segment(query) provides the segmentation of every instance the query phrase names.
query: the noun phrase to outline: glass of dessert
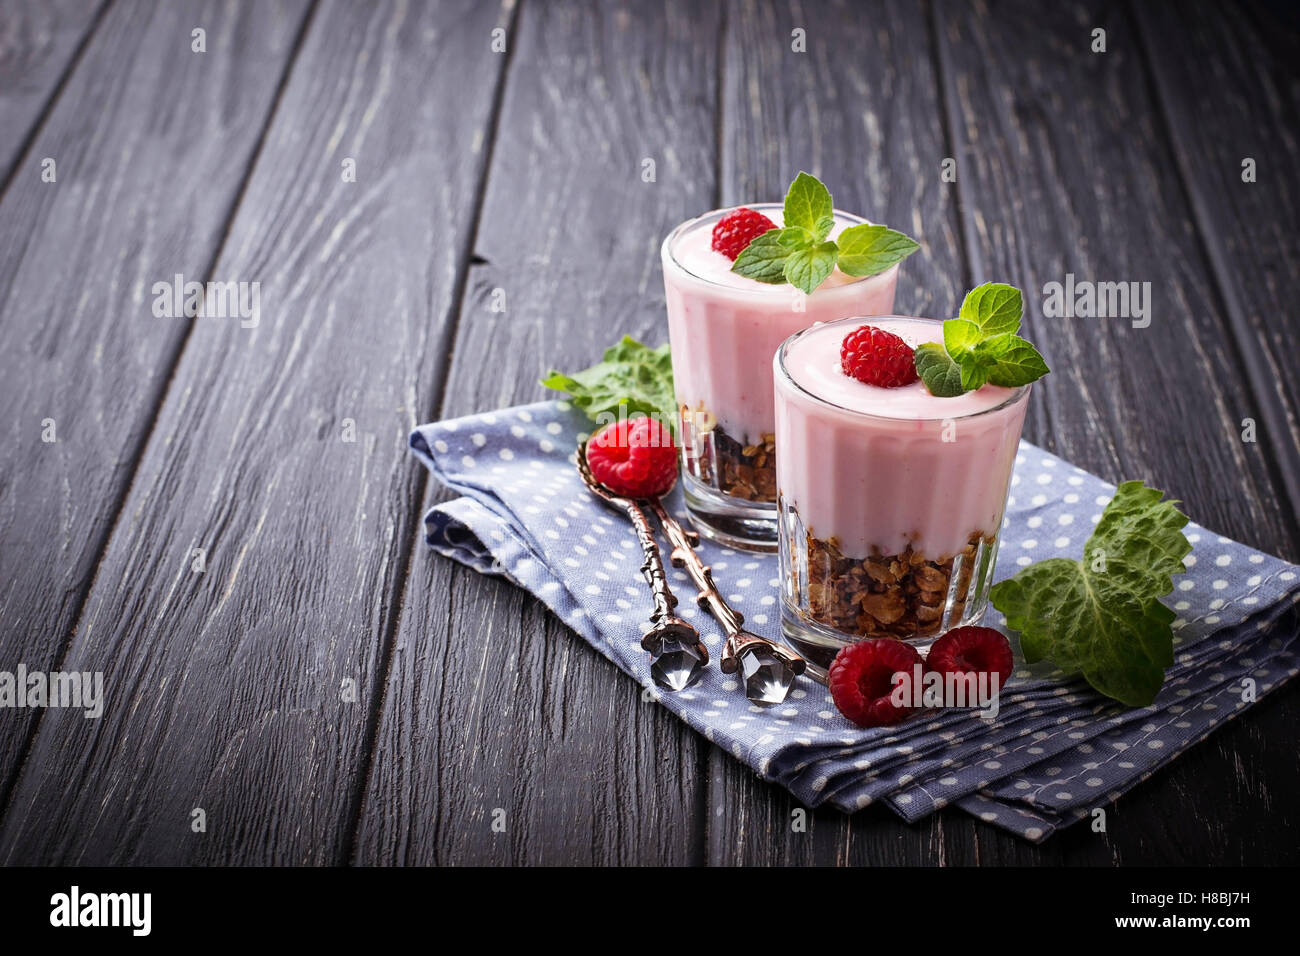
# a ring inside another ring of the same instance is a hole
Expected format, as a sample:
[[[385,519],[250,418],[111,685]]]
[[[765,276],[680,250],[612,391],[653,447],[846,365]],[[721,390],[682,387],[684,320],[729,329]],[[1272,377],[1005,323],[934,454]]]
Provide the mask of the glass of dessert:
[[[751,550],[772,551],[777,547],[774,401],[770,363],[781,343],[794,332],[814,324],[848,316],[888,314],[893,308],[899,261],[918,247],[905,235],[834,209],[829,191],[813,177],[800,172],[783,204],[768,203],[714,211],[681,224],[665,240],[661,248],[676,398],[680,419],[684,498],[695,525],[702,534],[726,544]]]
[[[1014,334],[1019,322],[1020,294],[1008,286],[977,288],[1014,292],[1015,327],[995,318],[983,329],[972,319],[942,321],[900,316],[843,319],[803,330],[784,342],[774,360],[783,637],[805,658],[825,668],[846,643],[867,638],[894,638],[924,646],[948,629],[978,620],[986,608],[1005,506],[1031,386],[1048,369],[1031,345]]]

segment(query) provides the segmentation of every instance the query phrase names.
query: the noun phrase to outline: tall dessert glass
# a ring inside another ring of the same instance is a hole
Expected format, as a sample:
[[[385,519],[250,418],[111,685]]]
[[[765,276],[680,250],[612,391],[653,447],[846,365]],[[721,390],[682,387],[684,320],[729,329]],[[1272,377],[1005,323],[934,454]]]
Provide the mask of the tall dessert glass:
[[[712,227],[733,209],[723,209],[683,223],[666,238],[661,249],[676,395],[680,416],[684,498],[697,529],[706,536],[740,548],[763,551],[776,550],[776,478],[774,458],[775,427],[771,362],[782,342],[793,333],[816,323],[850,316],[887,314],[893,310],[898,264],[874,276],[855,278],[836,269],[810,296],[788,284],[770,285],[731,272],[732,260],[711,248]],[[749,205],[779,226],[783,223],[781,203]],[[836,210],[832,239],[846,228],[867,221]]]
[[[1005,388],[989,385],[950,399],[933,396],[920,381],[896,389],[860,383],[840,369],[840,344],[849,332],[867,323],[900,336],[911,346],[942,341],[942,321],[891,316],[840,320],[797,333],[784,343],[774,358],[777,484],[780,502],[780,567],[783,635],[805,658],[826,667],[844,644],[869,637],[895,638],[925,646],[946,629],[977,621],[986,608],[1006,500],[1031,386]]]

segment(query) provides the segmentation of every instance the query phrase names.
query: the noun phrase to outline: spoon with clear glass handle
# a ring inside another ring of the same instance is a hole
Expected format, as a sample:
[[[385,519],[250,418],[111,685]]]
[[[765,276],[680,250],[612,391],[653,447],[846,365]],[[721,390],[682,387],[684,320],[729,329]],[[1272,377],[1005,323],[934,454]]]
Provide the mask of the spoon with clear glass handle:
[[[651,589],[654,605],[650,628],[642,637],[641,646],[652,655],[651,674],[656,684],[668,691],[680,691],[695,682],[703,673],[709,661],[708,651],[695,627],[674,614],[678,601],[670,588],[660,552],[650,521],[638,500],[618,495],[595,479],[591,472],[586,453],[586,442],[581,442],[577,448],[576,463],[579,474],[589,490],[609,506],[624,513],[631,520],[643,553],[642,574]]]
[[[697,602],[708,610],[722,628],[726,638],[719,665],[724,674],[741,673],[747,698],[758,703],[779,703],[785,700],[796,676],[809,671],[811,677],[819,677],[818,669],[810,669],[808,662],[792,651],[744,629],[744,615],[730,606],[716,586],[709,566],[705,565],[695,550],[700,538],[695,532],[686,530],[668,511],[659,497],[647,500],[672,547],[670,558],[674,567],[684,569],[698,589]]]

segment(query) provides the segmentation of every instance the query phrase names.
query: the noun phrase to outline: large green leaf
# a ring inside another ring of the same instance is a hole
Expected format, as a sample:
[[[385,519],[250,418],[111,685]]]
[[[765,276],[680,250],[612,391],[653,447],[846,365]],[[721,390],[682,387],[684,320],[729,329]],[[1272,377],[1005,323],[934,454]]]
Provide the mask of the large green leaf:
[[[1020,633],[1021,648],[1030,663],[1049,658],[1065,672],[1081,674],[1097,691],[1131,706],[1149,706],[1163,684],[1165,669],[1173,664],[1173,614],[1159,599],[1173,589],[1172,577],[1184,569],[1183,560],[1192,548],[1182,531],[1188,520],[1160,490],[1149,488],[1139,481],[1121,483],[1086,545],[1082,561],[1054,558],[1030,566],[992,587],[991,601],[1006,617],[1008,626]]]
[[[623,408],[628,415],[633,413],[658,414],[663,422],[676,428],[678,417],[673,383],[671,357],[668,344],[652,349],[627,336],[606,351],[601,362],[582,371],[566,374],[553,370],[541,382],[544,386],[570,394],[574,405],[582,410],[595,422],[602,414],[618,416]]]

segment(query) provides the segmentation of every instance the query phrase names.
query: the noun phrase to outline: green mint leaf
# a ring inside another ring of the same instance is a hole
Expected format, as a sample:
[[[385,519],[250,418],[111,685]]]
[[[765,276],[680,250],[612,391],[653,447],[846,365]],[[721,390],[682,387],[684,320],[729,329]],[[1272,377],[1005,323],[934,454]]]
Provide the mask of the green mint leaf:
[[[773,283],[788,281],[810,294],[830,273],[838,263],[846,274],[858,277],[875,275],[886,270],[919,248],[918,244],[905,235],[881,225],[859,225],[844,230],[835,242],[827,239],[835,224],[832,197],[826,187],[812,175],[801,171],[789,187],[783,206],[784,226],[753,239],[733,264],[732,271],[758,281]]]
[[[618,416],[623,409],[627,415],[639,412],[660,417],[661,421],[677,429],[678,413],[673,384],[671,358],[668,344],[652,349],[626,336],[618,343],[606,350],[601,362],[587,369],[569,374],[552,370],[540,383],[546,387],[570,394],[572,403],[596,422],[602,414]]]
[[[813,245],[821,240],[802,227],[793,226],[780,229],[777,238],[779,243],[788,249],[795,248],[805,248]]]
[[[960,318],[944,321],[943,326],[944,349],[960,370],[960,381],[963,392],[981,388],[988,380],[990,370],[997,360],[989,351],[990,340],[984,339],[982,330],[972,321]]]
[[[839,268],[848,275],[862,277],[879,274],[916,251],[920,246],[908,236],[882,225],[861,224],[847,228],[838,236],[837,243],[839,250]]]
[[[1067,674],[1081,674],[1098,692],[1134,707],[1150,705],[1163,684],[1165,669],[1174,662],[1172,624],[1176,616],[1159,599],[1173,590],[1172,576],[1184,570],[1183,558],[1193,549],[1182,531],[1188,520],[1161,491],[1131,480],[1120,485],[1085,546],[1082,561],[1055,558],[1033,564],[991,588],[991,602],[1006,616],[1008,627],[1019,632],[1022,651],[1030,663],[1049,658]]]
[[[1021,292],[1013,286],[997,283],[986,283],[969,292],[962,303],[958,318],[943,322],[943,345],[928,345],[916,350],[917,369],[927,387],[935,396],[948,397],[979,388],[988,383],[1004,387],[1017,387],[1029,384],[1048,373],[1049,369],[1042,357],[1030,343],[1015,334],[1020,324],[1023,306]],[[840,267],[845,270],[842,252]]]
[[[995,385],[1006,387],[1019,387],[1030,383],[1046,375],[1050,370],[1042,357],[1031,343],[1017,336],[999,336],[998,339],[1006,339],[1007,343],[999,348],[988,370],[988,381]]]
[[[1028,343],[1013,334],[1000,334],[986,337],[981,331],[980,336],[974,347],[974,352],[987,364],[994,364],[1000,358],[1011,350],[1016,342]],[[974,325],[968,320],[949,320]],[[948,323],[945,321],[945,331]]]
[[[790,249],[780,243],[781,229],[772,229],[754,238],[736,259],[730,271],[761,282],[775,284],[785,282],[785,261]]]
[[[984,340],[980,327],[971,321],[959,318],[945,321],[942,328],[944,347],[951,358],[959,364],[973,354]]]
[[[1019,289],[1003,283],[986,283],[972,290],[966,295],[959,312],[959,317],[972,322],[988,336],[1017,332],[1023,312],[1022,296]]]
[[[819,180],[805,172],[801,171],[790,186],[784,201],[783,215],[785,227],[795,226],[803,228],[816,236],[819,242],[827,233],[818,234],[819,224],[825,220],[833,217],[833,204],[831,194]]]
[[[987,383],[989,379],[989,367],[976,357],[963,362],[959,362],[961,388],[963,392],[975,390]]]
[[[914,359],[917,371],[928,390],[934,395],[940,397],[954,397],[963,393],[960,368],[948,354],[943,345],[936,343],[926,343],[917,347],[914,354]]]
[[[791,251],[785,260],[784,273],[786,280],[807,294],[811,294],[815,289],[835,268],[838,251],[835,242],[823,242],[816,245]]]

